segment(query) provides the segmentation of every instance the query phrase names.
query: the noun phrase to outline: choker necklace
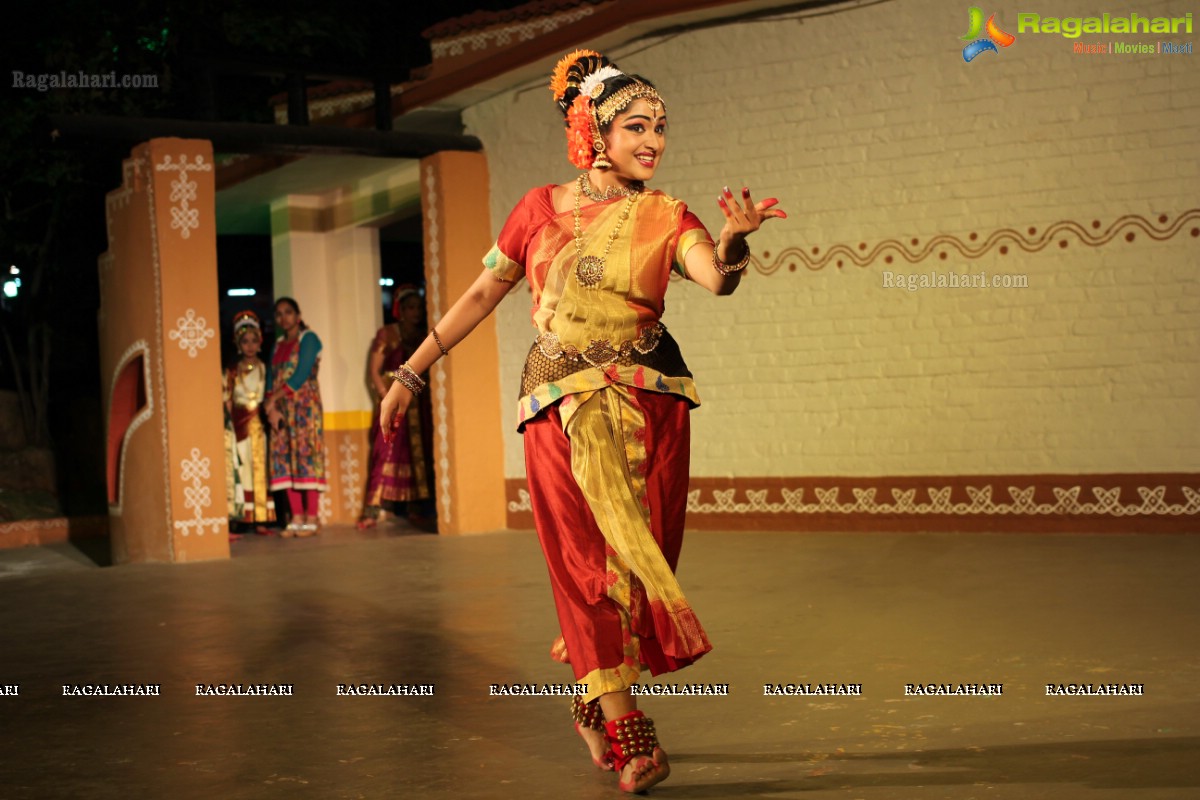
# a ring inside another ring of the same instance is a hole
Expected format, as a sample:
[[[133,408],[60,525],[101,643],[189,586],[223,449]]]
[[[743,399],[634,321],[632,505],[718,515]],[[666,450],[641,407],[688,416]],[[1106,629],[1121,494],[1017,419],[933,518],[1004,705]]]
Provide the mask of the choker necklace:
[[[576,186],[574,210],[574,241],[577,253],[576,279],[584,288],[597,288],[604,276],[607,257],[611,248],[639,195],[640,190],[633,190],[631,186],[624,192],[627,197],[622,213],[609,236],[601,256],[583,255],[584,244],[581,221],[581,201],[583,187],[587,184],[585,172]]]
[[[580,174],[578,181],[579,189],[591,200],[597,202],[603,202],[618,197],[631,196],[644,191],[644,183],[640,181],[635,181],[625,186],[615,186],[600,190],[593,186],[588,177],[588,173],[584,172]]]

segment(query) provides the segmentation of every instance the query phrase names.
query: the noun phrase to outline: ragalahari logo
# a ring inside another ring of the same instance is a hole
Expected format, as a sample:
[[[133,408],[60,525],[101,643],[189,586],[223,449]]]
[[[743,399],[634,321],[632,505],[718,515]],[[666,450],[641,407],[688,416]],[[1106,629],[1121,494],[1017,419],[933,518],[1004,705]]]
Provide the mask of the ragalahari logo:
[[[963,48],[963,55],[964,61],[969,62],[982,53],[986,51],[998,52],[997,45],[1001,47],[1007,47],[1015,42],[1015,37],[999,28],[995,23],[995,14],[989,16],[985,26],[983,11],[977,7],[970,7],[969,12],[969,31],[959,39],[971,42]],[[986,30],[986,37],[979,36]]]

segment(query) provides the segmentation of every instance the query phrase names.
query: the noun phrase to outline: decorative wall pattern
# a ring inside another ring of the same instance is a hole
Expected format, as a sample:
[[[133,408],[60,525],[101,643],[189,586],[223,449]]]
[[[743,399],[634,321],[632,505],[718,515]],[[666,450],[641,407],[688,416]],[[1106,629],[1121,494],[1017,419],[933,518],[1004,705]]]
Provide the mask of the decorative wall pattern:
[[[107,408],[111,409],[113,404],[113,395],[118,378],[131,359],[138,355],[143,357],[143,378],[146,389],[146,406],[131,421],[123,436],[118,469],[118,494],[116,504],[110,506],[110,513],[118,516],[122,513],[125,488],[125,466],[129,443],[133,434],[139,427],[154,415],[154,398],[150,388],[153,384],[150,372],[150,349],[146,340],[137,340],[123,352],[111,374]]]
[[[1196,488],[1183,487],[1186,503],[1166,503],[1164,497],[1166,486],[1137,487],[1138,498],[1122,497],[1120,488],[1093,487],[1094,501],[1081,500],[1082,486],[1074,486],[1067,489],[1054,488],[1055,502],[1034,502],[1035,487],[1006,486],[1008,498],[993,498],[995,488],[989,484],[966,487],[970,502],[951,502],[951,487],[929,487],[926,491],[929,500],[917,500],[917,489],[891,489],[889,498],[877,498],[877,489],[852,488],[843,495],[837,486],[828,489],[814,488],[812,501],[805,502],[805,489],[782,489],[783,502],[768,502],[768,489],[744,490],[745,501],[736,500],[737,489],[711,491],[712,501],[701,500],[702,490],[696,489],[688,493],[688,512],[695,514],[744,514],[759,513],[782,514],[869,514],[972,515],[976,514],[1047,515],[1109,515],[1116,516],[1200,514],[1200,482]]]
[[[1200,473],[1157,473],[1149,474],[837,477],[753,478],[692,478],[688,496],[688,529],[735,530],[830,531],[1076,532],[1196,533],[1200,515]],[[532,510],[524,479],[507,479],[508,526],[517,528],[532,527]]]
[[[338,449],[341,454],[339,479],[341,483],[344,510],[347,514],[357,516],[362,508],[364,487],[362,475],[359,470],[361,465],[358,455],[358,444],[348,439],[340,443]]]
[[[440,518],[448,524],[451,519],[452,508],[450,486],[449,449],[446,400],[447,375],[441,359],[433,366],[435,416],[438,421],[436,436],[438,489],[437,494]],[[430,288],[429,302],[431,313],[432,327],[436,327],[442,316],[441,279],[441,264],[438,240],[439,222],[437,209],[438,189],[436,174],[432,167],[425,167],[425,181],[427,189],[427,205],[425,235],[427,246],[426,272]]]
[[[789,247],[775,254],[768,264],[769,252],[764,252],[762,259],[754,258],[753,263],[759,273],[770,275],[784,268],[794,272],[799,266],[814,272],[829,265],[866,267],[877,262],[892,264],[898,260],[913,264],[935,257],[943,261],[953,252],[964,258],[975,259],[993,251],[1006,256],[1013,246],[1027,253],[1042,251],[1053,244],[1064,250],[1073,242],[1091,247],[1101,247],[1119,238],[1128,243],[1137,242],[1139,234],[1156,241],[1166,241],[1185,231],[1193,238],[1200,238],[1200,209],[1188,209],[1173,219],[1164,213],[1152,220],[1137,214],[1126,214],[1105,225],[1096,218],[1086,225],[1077,221],[1061,220],[1043,228],[1029,226],[1023,229],[1001,228],[982,237],[974,231],[964,237],[948,234],[939,234],[923,241],[918,238],[893,238],[871,245],[864,241],[856,244],[838,243],[827,249],[815,246],[809,248]]]
[[[177,318],[175,330],[170,331],[168,335],[172,341],[176,341],[181,349],[187,350],[189,357],[193,358],[197,357],[197,351],[206,347],[209,339],[215,338],[215,330],[208,326],[204,317],[197,315],[195,309],[188,308],[184,316]]]
[[[157,391],[161,412],[158,416],[160,421],[162,485],[165,489],[162,494],[166,519],[172,519],[172,505],[170,476],[166,393],[165,382],[164,345],[153,349],[156,368],[154,372],[155,381],[154,388],[147,386],[148,394]],[[149,222],[151,254],[154,282],[155,341],[164,344],[163,303],[161,260],[158,242],[159,237],[156,209],[155,181],[147,179],[147,207]],[[170,559],[175,560],[175,538],[168,536],[167,543]]]
[[[375,102],[374,89],[366,91],[358,91],[326,98],[310,98],[308,105],[309,118],[311,120],[343,115],[372,108]],[[287,103],[283,102],[274,107],[275,124],[287,124]],[[403,87],[398,84],[390,87],[390,95],[394,97],[402,92]]]
[[[106,221],[109,249],[111,253],[115,240],[115,233],[113,227],[114,212],[125,209],[128,205],[135,189],[140,187],[146,162],[144,159],[132,157],[122,163],[122,183],[120,188],[109,193],[106,197]]]
[[[190,482],[189,486],[184,487],[184,507],[193,513],[192,518],[175,520],[173,524],[176,530],[180,530],[185,537],[193,532],[197,535],[203,535],[205,528],[211,528],[212,533],[218,533],[227,521],[225,517],[204,517],[205,510],[212,505],[211,487],[205,483],[211,478],[210,459],[202,455],[199,448],[193,447],[190,451],[190,457],[180,461],[180,477],[185,482]]]
[[[171,210],[172,217],[171,230],[178,230],[183,239],[190,239],[191,231],[199,227],[199,209],[190,206],[197,198],[198,182],[189,179],[189,171],[212,172],[213,164],[205,160],[203,156],[197,154],[190,164],[186,156],[180,156],[178,162],[173,162],[171,155],[165,155],[161,163],[155,165],[156,171],[165,172],[170,171],[179,172],[179,177],[171,182],[171,193],[169,199],[174,205]]]
[[[431,45],[433,59],[437,59],[461,55],[468,49],[476,51],[484,50],[490,47],[504,47],[516,43],[529,41],[549,33],[561,27],[572,24],[588,17],[595,13],[595,7],[588,5],[542,18],[534,19],[500,27],[468,33],[457,37],[433,41]]]

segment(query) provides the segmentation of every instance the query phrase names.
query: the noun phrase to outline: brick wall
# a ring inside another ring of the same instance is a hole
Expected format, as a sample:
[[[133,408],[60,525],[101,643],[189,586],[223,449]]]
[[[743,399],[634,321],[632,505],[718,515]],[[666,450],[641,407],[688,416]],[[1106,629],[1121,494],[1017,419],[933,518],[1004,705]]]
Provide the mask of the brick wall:
[[[715,234],[722,220],[714,201],[722,185],[750,185],[759,199],[777,195],[790,216],[752,237],[757,263],[735,296],[719,299],[686,282],[671,285],[664,321],[680,342],[705,404],[693,414],[693,476],[731,481],[808,476],[988,476],[1200,473],[1200,286],[1195,268],[1200,249],[1197,132],[1200,112],[1200,55],[1074,55],[1072,42],[1192,40],[1194,36],[1092,35],[1073,40],[1050,34],[1021,34],[1014,45],[964,64],[959,38],[967,29],[966,9],[920,0],[908,0],[813,17],[732,24],[608,51],[623,67],[654,79],[669,104],[668,152],[653,185],[687,201]],[[493,230],[528,187],[571,179],[557,112],[540,84],[501,95],[467,109],[467,128],[482,139],[489,158]],[[517,293],[498,310],[504,420],[514,420],[516,382],[532,336],[526,293]],[[884,283],[952,273],[1025,279],[1026,288],[904,289]],[[510,430],[506,443],[506,476],[524,476],[520,437]],[[1182,2],[1143,2],[1136,10],[1144,16],[1180,16],[1192,9]],[[1063,2],[1053,8],[1061,16],[1096,15],[1095,4]],[[1000,27],[1017,34],[1015,12],[1001,11]]]

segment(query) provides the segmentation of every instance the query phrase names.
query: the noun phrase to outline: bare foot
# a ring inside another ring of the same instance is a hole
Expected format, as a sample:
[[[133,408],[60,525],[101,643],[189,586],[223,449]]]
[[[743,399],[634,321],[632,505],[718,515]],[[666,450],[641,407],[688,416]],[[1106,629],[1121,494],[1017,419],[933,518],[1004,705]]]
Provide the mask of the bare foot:
[[[620,774],[619,788],[623,791],[629,793],[640,793],[665,780],[670,775],[670,770],[667,755],[661,748],[655,748],[652,756],[641,755],[634,757],[625,767]]]
[[[587,746],[594,764],[600,769],[608,771],[613,771],[612,754],[603,731],[593,729],[576,724],[575,728]]]

